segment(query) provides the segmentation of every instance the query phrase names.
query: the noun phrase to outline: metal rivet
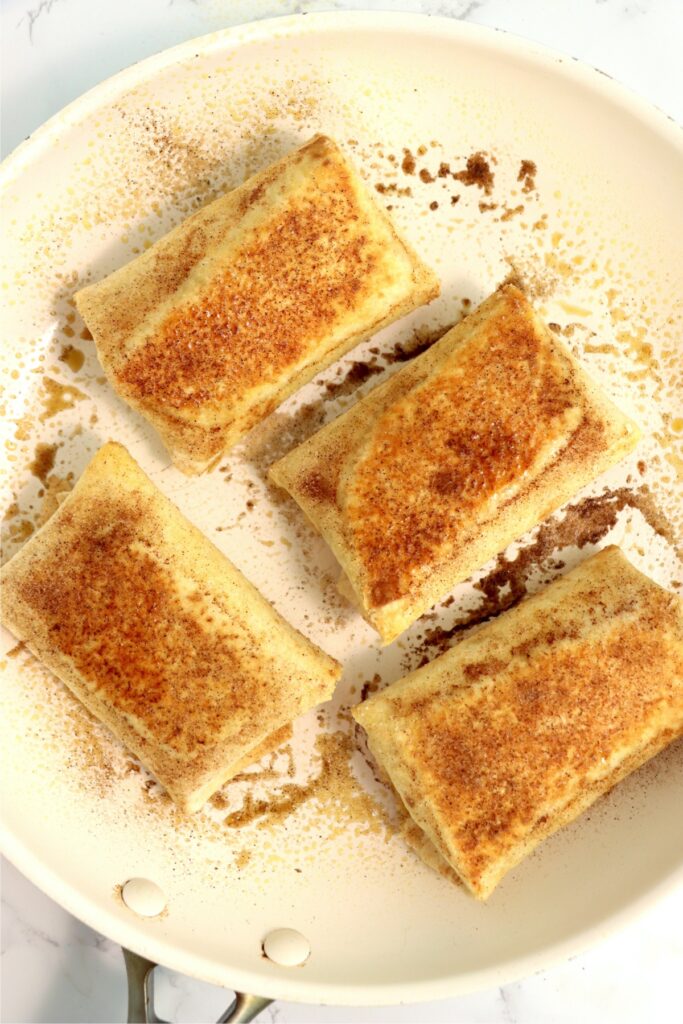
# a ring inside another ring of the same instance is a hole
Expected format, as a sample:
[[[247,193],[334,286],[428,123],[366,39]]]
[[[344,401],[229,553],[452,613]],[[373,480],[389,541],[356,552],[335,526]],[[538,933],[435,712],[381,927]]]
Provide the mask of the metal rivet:
[[[141,916],[152,917],[159,915],[166,908],[166,899],[160,887],[150,880],[139,877],[128,880],[122,887],[121,894],[123,901],[128,908]]]
[[[311,952],[310,944],[303,934],[293,929],[287,928],[275,929],[267,935],[263,942],[263,951],[267,958],[278,965],[288,967],[299,966],[305,963]]]

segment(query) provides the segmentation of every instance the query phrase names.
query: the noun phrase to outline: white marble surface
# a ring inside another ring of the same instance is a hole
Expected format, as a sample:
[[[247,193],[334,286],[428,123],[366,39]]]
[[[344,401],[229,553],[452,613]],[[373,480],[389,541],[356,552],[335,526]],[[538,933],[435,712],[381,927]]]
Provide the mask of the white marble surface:
[[[683,18],[682,0],[463,0],[340,0],[332,3],[277,0],[2,0],[2,152],[8,153],[41,122],[95,83],[137,60],[183,40],[230,24],[286,13],[341,8],[389,8],[443,14],[512,31],[577,56],[612,75],[680,121],[683,117],[683,63],[680,58]],[[650,911],[594,950],[519,983],[462,998],[418,1006],[359,1008],[312,1007],[278,1002],[262,1013],[264,1022],[486,1022],[490,1024],[550,1024],[580,1021],[591,1024],[681,1021],[680,977],[683,966],[683,889],[658,902]],[[2,863],[2,943],[0,1013],[3,1022],[88,1022],[125,1020],[125,974],[119,948],[77,921],[32,886],[13,866]],[[227,993],[160,969],[157,984],[157,1008],[161,1016],[171,1020],[202,1021],[217,1019],[229,1000]]]

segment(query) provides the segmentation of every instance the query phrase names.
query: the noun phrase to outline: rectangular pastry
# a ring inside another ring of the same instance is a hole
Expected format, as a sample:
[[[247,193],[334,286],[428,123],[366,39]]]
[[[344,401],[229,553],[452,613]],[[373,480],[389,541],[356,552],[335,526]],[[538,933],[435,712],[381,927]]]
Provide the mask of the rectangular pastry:
[[[387,644],[457,585],[633,448],[640,434],[634,424],[613,405],[536,314],[519,288],[506,284],[439,341],[270,468],[271,480],[288,491],[330,545],[345,574],[341,590],[351,596]]]
[[[259,749],[270,735],[308,709],[331,697],[341,666],[292,628],[245,578],[158,490],[121,445],[110,443],[102,447],[57,511],[0,572],[3,591],[2,621],[154,774],[181,808],[194,812]]]
[[[199,473],[212,466],[229,447],[305,383],[364,338],[438,295],[438,280],[395,230],[388,216],[373,200],[357,172],[330,138],[320,136],[198,211],[130,263],[75,295],[77,306],[93,336],[101,362],[113,388],[126,402],[145,416],[159,432],[177,467],[187,473]]]
[[[486,899],[503,877],[541,841],[578,816],[600,796],[683,733],[683,612],[681,601],[635,569],[616,546],[605,549],[466,639],[442,656],[354,708],[353,715],[367,733],[370,749],[400,796],[416,828],[407,837],[429,863],[451,871],[477,898]]]

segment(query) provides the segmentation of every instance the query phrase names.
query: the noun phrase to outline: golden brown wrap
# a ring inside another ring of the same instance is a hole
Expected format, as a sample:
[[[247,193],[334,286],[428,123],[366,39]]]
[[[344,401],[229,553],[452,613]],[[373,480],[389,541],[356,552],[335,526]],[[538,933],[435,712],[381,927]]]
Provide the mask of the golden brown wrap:
[[[505,874],[553,832],[576,817],[616,783],[683,734],[683,610],[680,599],[637,571],[616,547],[607,548],[456,645],[452,650],[352,709],[354,717],[366,731],[371,751],[399,794],[417,829],[406,829],[407,839],[428,863],[445,872],[451,869],[476,897],[486,899]]]
[[[251,758],[260,757],[272,734],[309,708],[331,697],[341,666],[293,629],[246,579],[153,485],[122,446],[109,443],[102,447],[57,511],[0,572],[3,591],[2,621],[155,775],[181,809],[195,811]]]
[[[388,216],[373,200],[357,172],[331,139],[317,135],[314,139],[191,216],[133,261],[75,295],[77,306],[93,336],[101,362],[111,384],[121,397],[150,421],[159,432],[176,466],[186,473],[198,473],[212,466],[228,448],[302,385],[367,336],[438,295],[438,280],[395,230]]]
[[[491,558],[635,447],[640,431],[613,405],[536,314],[520,289],[506,284],[426,351],[270,468],[271,479],[292,495],[331,547],[344,572],[342,587],[387,643]]]

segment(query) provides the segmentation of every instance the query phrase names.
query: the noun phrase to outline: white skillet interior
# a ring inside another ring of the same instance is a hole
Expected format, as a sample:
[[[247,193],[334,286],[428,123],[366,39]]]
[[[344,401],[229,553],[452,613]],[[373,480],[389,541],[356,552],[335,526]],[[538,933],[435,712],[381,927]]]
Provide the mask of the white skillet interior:
[[[0,366],[4,388],[8,499],[27,509],[41,484],[27,471],[37,443],[58,444],[54,473],[77,473],[106,438],[121,440],[163,490],[247,575],[291,621],[347,665],[341,697],[376,673],[396,679],[423,625],[383,652],[359,617],[340,606],[316,580],[335,569],[330,555],[269,492],[249,446],[224,462],[227,471],[189,480],[173,469],[152,430],[113,396],[68,301],[79,283],[102,276],[184,216],[214,188],[232,184],[320,130],[344,143],[370,183],[412,188],[412,197],[387,196],[399,226],[442,277],[443,297],[382,334],[382,347],[455,319],[465,297],[476,303],[507,274],[509,255],[552,278],[553,287],[539,302],[551,321],[579,324],[567,340],[612,396],[639,421],[648,436],[633,458],[600,483],[648,482],[659,505],[671,516],[676,502],[676,395],[673,378],[680,326],[682,148],[673,126],[597,74],[516,40],[449,21],[408,16],[335,14],[282,20],[205,37],[138,65],[76,101],[23,146],[4,167],[3,301],[5,338]],[[529,859],[484,906],[426,870],[397,838],[310,801],[276,827],[225,830],[214,809],[180,824],[167,805],[146,792],[142,774],[127,771],[125,754],[65,696],[60,685],[22,654],[5,660],[2,693],[3,843],[6,854],[47,892],[94,927],[156,960],[211,981],[290,999],[354,1003],[405,1001],[461,992],[533,970],[576,949],[681,875],[683,852],[683,749],[677,744]],[[671,547],[636,514],[627,513],[604,540],[620,542],[634,562],[667,586],[678,578]],[[274,927],[298,928],[311,942],[312,955],[303,969],[280,969],[262,957],[261,940]],[[153,878],[169,898],[165,915],[151,922],[135,917],[120,901],[117,887],[133,875]],[[441,160],[460,170],[475,151],[486,151],[496,176],[492,194],[437,175]],[[49,416],[43,375],[77,388],[72,406]],[[317,725],[314,717],[296,733],[297,769],[305,776]],[[319,399],[323,382],[335,380],[335,367],[289,402],[286,411]],[[535,161],[537,192],[523,193],[516,177],[522,159]],[[406,149],[438,180],[430,183],[399,170]],[[77,373],[56,357],[71,343],[87,355]],[[436,620],[448,625],[458,602]],[[343,407],[330,400],[328,418]],[[501,220],[518,203],[526,209]]]

